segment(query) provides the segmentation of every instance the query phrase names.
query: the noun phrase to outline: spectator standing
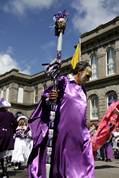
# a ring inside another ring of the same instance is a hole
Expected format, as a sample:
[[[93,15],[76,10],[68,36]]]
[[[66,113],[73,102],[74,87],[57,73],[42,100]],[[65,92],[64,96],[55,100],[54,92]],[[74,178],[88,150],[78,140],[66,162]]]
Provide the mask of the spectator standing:
[[[119,158],[119,125],[117,125],[117,126],[113,132],[112,134],[113,136],[112,140],[113,144],[114,156],[116,159]]]
[[[26,116],[22,115],[17,118],[18,123],[18,127],[16,129],[15,138],[15,142],[14,149],[12,155],[12,160],[10,160],[14,163],[15,167],[13,168],[17,169],[20,169],[22,163],[26,163],[27,161],[32,148],[32,141],[31,132],[28,128],[28,118]]]
[[[13,136],[16,128],[17,126],[17,122],[14,116],[11,112],[8,111],[8,108],[12,107],[10,106],[12,105],[3,98],[0,98],[0,158],[2,169],[2,176],[3,178],[7,178],[8,177],[7,170],[7,158],[12,155],[12,151],[14,147],[14,140]]]
[[[109,139],[106,141],[105,146],[105,161],[110,161],[111,162],[114,157],[114,154],[112,140],[112,135],[110,135]]]

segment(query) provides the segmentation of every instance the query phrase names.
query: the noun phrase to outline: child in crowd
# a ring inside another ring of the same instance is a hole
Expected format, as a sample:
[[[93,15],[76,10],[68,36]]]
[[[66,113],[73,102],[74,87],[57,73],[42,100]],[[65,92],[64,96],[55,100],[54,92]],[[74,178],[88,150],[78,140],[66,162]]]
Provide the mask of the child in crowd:
[[[20,169],[21,167],[21,163],[26,163],[30,154],[30,153],[32,149],[32,145],[33,145],[31,133],[28,128],[27,123],[28,123],[28,119],[27,117],[22,115],[17,118],[18,124],[18,126],[16,130],[15,139],[15,143],[13,152],[12,156],[12,160],[11,160],[14,164],[15,165],[15,169]]]

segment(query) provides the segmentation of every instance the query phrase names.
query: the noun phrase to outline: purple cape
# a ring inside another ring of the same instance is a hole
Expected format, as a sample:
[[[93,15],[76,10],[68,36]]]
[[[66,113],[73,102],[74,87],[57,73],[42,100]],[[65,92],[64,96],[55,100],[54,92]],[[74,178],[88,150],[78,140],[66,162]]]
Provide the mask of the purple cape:
[[[56,139],[55,146],[53,153],[52,173],[51,178],[94,178],[94,162],[92,150],[92,146],[89,132],[86,126],[86,111],[87,105],[86,96],[82,87],[78,85],[73,81],[71,81],[68,77],[62,79],[65,84],[64,94],[61,101],[61,105],[59,111],[59,121],[57,129],[57,135]],[[46,178],[45,161],[46,155],[46,151],[47,131],[48,129],[46,121],[44,123],[42,118],[45,118],[42,115],[43,110],[43,106],[40,102],[38,106],[31,117],[30,127],[33,135],[34,145],[29,161],[29,178]]]

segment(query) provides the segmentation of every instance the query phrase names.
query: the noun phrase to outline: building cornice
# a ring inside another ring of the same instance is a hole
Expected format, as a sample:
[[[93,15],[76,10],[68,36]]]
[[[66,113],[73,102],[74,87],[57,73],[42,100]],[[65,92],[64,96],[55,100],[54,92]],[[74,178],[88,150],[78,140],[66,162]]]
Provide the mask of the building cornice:
[[[103,79],[98,79],[90,81],[86,83],[86,89],[87,91],[93,89],[93,90],[96,89],[102,88],[107,86],[114,85],[119,85],[119,74],[115,75],[114,75],[102,78]]]
[[[37,105],[37,103],[33,104],[30,104],[26,103],[28,104],[22,103],[24,104],[11,102],[11,106],[15,109],[19,109],[18,108],[26,110],[30,110],[34,109]]]
[[[101,25],[95,29],[89,32],[85,33],[81,35],[81,48],[82,54],[98,49],[100,46],[104,46],[110,43],[114,42],[114,41],[119,39],[119,16],[115,18],[112,21],[108,22],[105,24]]]
[[[82,42],[84,42],[95,37],[100,35],[103,34],[103,33],[113,29],[119,26],[119,16],[116,17],[110,21],[104,24],[100,25],[96,28],[88,32],[82,34],[81,36]]]
[[[33,75],[29,75],[21,73],[20,73],[18,69],[13,69],[1,75],[0,76],[0,82],[1,86],[7,84],[8,84],[12,82],[18,83],[20,84],[29,86],[38,84],[39,83],[43,83],[49,81],[50,79],[44,71],[38,73]],[[69,58],[67,59],[62,61],[61,68],[61,74],[66,74],[69,69],[70,71],[70,62],[71,58]]]

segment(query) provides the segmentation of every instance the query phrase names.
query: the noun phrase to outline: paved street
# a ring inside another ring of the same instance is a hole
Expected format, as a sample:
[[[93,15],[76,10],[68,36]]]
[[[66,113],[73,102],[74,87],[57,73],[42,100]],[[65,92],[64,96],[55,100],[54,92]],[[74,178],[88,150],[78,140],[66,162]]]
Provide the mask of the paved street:
[[[118,159],[116,160],[115,160],[112,162],[97,161],[96,160],[95,164],[96,178],[118,178],[119,176],[119,159]]]
[[[119,158],[118,160],[115,160],[112,162],[97,161],[95,162],[95,166],[96,178],[119,178]],[[22,170],[13,171],[13,169],[9,169],[9,172],[10,178],[26,178],[28,177],[26,171],[26,169]]]

